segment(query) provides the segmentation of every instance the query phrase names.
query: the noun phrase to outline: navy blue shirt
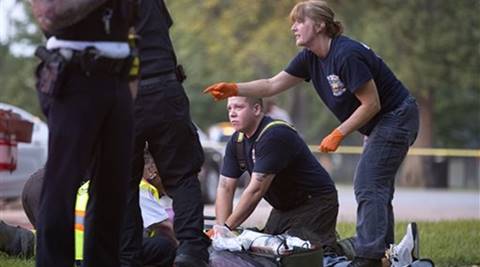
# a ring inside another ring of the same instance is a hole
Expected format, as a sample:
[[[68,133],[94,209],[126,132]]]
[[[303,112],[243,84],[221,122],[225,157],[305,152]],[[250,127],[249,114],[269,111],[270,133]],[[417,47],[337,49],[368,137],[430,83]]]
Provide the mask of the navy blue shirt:
[[[303,49],[289,64],[285,70],[289,74],[312,82],[318,94],[325,104],[341,122],[345,121],[357,109],[360,104],[354,93],[368,81],[373,79],[377,88],[380,100],[381,108],[380,112],[365,125],[358,130],[363,134],[368,135],[374,127],[381,115],[394,109],[409,95],[408,91],[388,67],[381,58],[376,55],[370,48],[363,44],[344,36],[340,36],[333,39],[331,45],[329,53],[324,59],[317,56],[311,51],[307,49]]]
[[[255,172],[269,174],[276,174],[264,197],[275,209],[286,210],[299,206],[310,196],[316,196],[333,192],[336,190],[333,182],[329,175],[319,163],[303,140],[294,129],[284,125],[272,126],[264,132],[256,144],[255,141],[261,131],[272,119],[266,116],[262,121],[254,135],[249,138],[244,137],[243,143],[245,156],[247,163],[247,171],[251,174]],[[238,132],[236,132],[227,144],[221,175],[232,178],[238,178],[244,173],[240,168],[237,156],[237,142]]]

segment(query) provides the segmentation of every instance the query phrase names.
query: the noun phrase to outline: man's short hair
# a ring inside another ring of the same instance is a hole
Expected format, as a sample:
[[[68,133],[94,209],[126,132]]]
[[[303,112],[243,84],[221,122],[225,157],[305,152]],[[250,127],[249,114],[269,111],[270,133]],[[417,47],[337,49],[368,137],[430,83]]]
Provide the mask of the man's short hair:
[[[247,102],[252,106],[256,105],[254,104],[259,104],[263,111],[263,99],[258,97],[245,97]]]

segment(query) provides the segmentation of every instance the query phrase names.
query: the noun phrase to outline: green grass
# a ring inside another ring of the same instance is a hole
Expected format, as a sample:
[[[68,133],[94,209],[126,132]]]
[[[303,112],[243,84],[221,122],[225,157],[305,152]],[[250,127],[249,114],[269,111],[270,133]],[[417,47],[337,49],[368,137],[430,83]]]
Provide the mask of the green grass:
[[[480,220],[461,220],[459,221],[423,222],[417,222],[420,235],[420,256],[423,258],[429,258],[433,260],[436,266],[441,267],[466,266],[480,266]],[[355,226],[350,223],[339,223],[337,227],[339,234],[343,237],[352,236],[355,232]],[[405,233],[407,222],[397,222],[395,228],[395,239],[397,244],[401,240]]]
[[[3,254],[1,251],[0,253],[0,267],[32,267],[35,265],[33,260],[22,260],[6,256],[6,254]]]
[[[480,266],[480,220],[461,220],[459,221],[425,222],[417,222],[420,233],[420,251],[421,257],[432,259],[438,267],[469,266]],[[6,256],[5,254],[0,253],[0,267],[34,267],[34,260],[20,260]],[[355,231],[355,225],[351,223],[339,223],[337,228],[342,237],[352,236]],[[395,227],[396,241],[398,242],[403,237],[407,222],[397,222]]]

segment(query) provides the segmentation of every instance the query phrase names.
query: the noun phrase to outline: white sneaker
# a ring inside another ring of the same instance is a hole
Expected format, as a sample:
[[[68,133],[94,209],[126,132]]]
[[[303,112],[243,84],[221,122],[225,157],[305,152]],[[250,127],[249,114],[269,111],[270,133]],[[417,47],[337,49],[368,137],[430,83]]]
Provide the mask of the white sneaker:
[[[407,266],[415,260],[419,258],[419,237],[416,223],[412,222],[407,225],[407,230],[405,235],[401,241],[398,245],[392,245],[387,253],[391,263],[391,267],[402,267]]]

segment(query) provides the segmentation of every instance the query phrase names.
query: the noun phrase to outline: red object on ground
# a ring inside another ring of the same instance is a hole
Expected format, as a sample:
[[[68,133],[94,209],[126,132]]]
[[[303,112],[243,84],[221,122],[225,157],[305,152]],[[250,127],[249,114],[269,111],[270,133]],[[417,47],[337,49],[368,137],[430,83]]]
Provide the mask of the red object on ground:
[[[17,165],[17,143],[15,137],[15,135],[12,135],[0,132],[0,171],[13,171],[16,169]]]
[[[29,121],[22,119],[20,115],[9,110],[0,109],[0,171],[9,171],[11,172],[15,170],[17,166],[17,142],[21,142],[30,143],[32,138],[33,127],[33,123]]]
[[[33,123],[29,121],[22,119],[20,115],[10,110],[6,110],[0,109],[0,132],[5,134],[14,135],[17,142],[21,142],[30,143],[31,141],[33,129]]]

